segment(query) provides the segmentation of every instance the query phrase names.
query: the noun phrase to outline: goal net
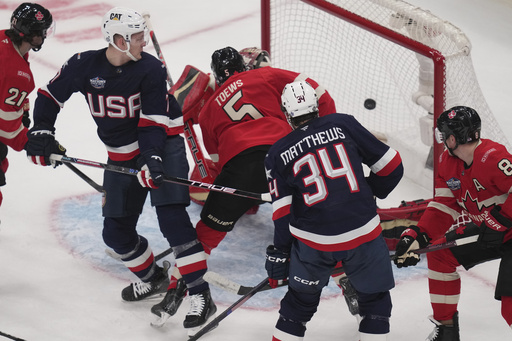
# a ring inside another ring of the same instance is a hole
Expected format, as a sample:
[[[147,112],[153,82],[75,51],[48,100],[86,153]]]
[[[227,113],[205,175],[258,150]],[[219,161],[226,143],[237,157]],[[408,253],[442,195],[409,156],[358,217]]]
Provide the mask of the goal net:
[[[389,145],[401,153],[405,169],[405,176],[429,190],[433,190],[433,174],[436,170],[435,161],[443,150],[443,145],[435,142],[433,131],[435,120],[444,110],[456,105],[470,106],[477,110],[482,120],[482,137],[492,139],[510,148],[508,141],[498,125],[480,89],[471,60],[471,42],[459,28],[427,11],[402,1],[390,0],[262,0],[262,47],[270,52],[273,66],[304,73],[324,86],[335,99],[338,112],[354,115],[364,126]]]

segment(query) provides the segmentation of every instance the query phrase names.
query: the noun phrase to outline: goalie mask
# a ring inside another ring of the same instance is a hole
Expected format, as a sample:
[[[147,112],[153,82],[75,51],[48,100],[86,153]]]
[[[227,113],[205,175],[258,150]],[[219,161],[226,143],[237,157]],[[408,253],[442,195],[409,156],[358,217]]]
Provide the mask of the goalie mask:
[[[437,120],[437,125],[435,134],[437,143],[441,143],[444,142],[446,146],[446,140],[453,135],[456,142],[455,148],[448,148],[451,153],[455,149],[461,144],[465,144],[471,142],[480,140],[481,121],[477,112],[472,108],[464,106],[456,106],[442,113]]]
[[[256,69],[267,66],[271,66],[271,60],[268,52],[264,50],[260,49],[256,47],[248,47],[250,48],[245,48],[239,51],[243,58],[248,70]]]
[[[225,48],[217,50],[212,54],[211,69],[216,81],[219,86],[223,84],[227,79],[236,73],[238,73],[246,71],[246,67],[243,58],[237,50],[231,47],[225,47]]]
[[[131,9],[123,7],[114,7],[104,15],[101,29],[105,40],[118,50],[125,53],[134,61],[138,60],[129,52],[131,39],[132,35],[137,33],[144,32],[144,39],[145,45],[149,45],[149,31],[147,27],[145,19],[137,12]],[[115,35],[119,35],[127,42],[127,50],[121,50],[114,42]]]
[[[308,82],[304,81],[297,81],[288,84],[284,87],[281,98],[282,104],[282,110],[286,117],[292,129],[296,129],[297,127],[314,118],[318,117],[319,114],[318,109],[318,100],[316,92]]]
[[[11,38],[15,44],[19,44],[23,41],[26,41],[32,44],[32,49],[35,51],[40,51],[46,37],[53,32],[53,19],[51,13],[41,5],[33,3],[23,3],[18,6],[11,16]],[[35,43],[33,38],[37,36],[42,38],[41,42]]]

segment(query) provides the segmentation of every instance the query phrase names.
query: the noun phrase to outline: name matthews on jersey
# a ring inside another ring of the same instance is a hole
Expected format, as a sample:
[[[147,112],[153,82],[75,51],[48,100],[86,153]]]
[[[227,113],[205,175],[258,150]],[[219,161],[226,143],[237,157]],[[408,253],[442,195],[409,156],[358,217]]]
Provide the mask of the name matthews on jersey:
[[[300,154],[304,152],[303,145],[306,144],[308,149],[309,148],[329,143],[336,140],[345,139],[345,136],[341,128],[337,127],[333,127],[323,131],[319,132],[305,137],[294,145],[289,148],[280,154],[280,156],[285,166],[287,164]]]

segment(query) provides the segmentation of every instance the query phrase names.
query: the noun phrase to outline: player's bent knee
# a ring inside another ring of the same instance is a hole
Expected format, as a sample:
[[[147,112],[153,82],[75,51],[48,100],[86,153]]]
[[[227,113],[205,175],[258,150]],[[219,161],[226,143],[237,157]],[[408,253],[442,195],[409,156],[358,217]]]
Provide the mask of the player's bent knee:
[[[196,226],[196,230],[198,239],[203,245],[204,249],[207,254],[210,254],[213,249],[217,247],[222,240],[223,240],[227,233],[213,229],[205,224],[201,219]]]

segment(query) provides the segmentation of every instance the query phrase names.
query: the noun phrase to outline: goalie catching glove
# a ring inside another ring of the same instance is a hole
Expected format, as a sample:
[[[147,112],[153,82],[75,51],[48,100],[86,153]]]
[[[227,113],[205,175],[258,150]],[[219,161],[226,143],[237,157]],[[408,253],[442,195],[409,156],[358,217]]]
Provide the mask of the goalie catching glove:
[[[430,239],[426,233],[420,232],[419,227],[414,225],[410,225],[401,235],[400,241],[397,243],[394,262],[398,268],[410,266],[415,266],[420,260],[420,256],[412,251],[423,248],[429,245]]]
[[[54,136],[55,128],[48,128],[44,126],[36,126],[29,130],[27,135],[28,139],[25,148],[29,161],[37,165],[47,166],[52,165],[54,168],[63,163],[49,159],[51,154],[65,155],[66,149],[56,141]]]
[[[269,245],[266,250],[266,259],[265,268],[267,272],[269,279],[269,284],[272,288],[276,288],[281,284],[288,278],[289,270],[289,262],[290,258],[288,253],[282,251],[274,247],[274,245]]]
[[[139,162],[143,163],[141,170],[137,173],[137,177],[141,186],[154,189],[158,188],[164,181],[164,171],[162,159],[157,153],[148,152],[150,153],[147,153],[139,159]]]

